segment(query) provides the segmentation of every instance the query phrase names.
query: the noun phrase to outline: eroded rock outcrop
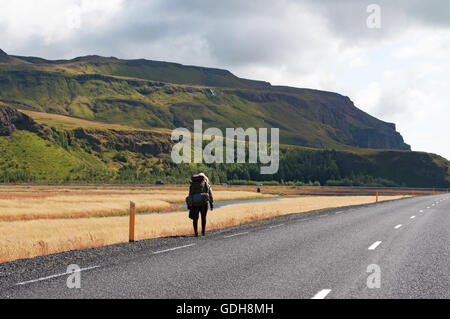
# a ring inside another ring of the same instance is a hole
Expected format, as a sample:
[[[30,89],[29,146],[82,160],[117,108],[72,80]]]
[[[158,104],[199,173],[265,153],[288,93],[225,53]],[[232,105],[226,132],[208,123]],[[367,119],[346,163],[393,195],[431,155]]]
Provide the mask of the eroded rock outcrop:
[[[18,111],[18,110],[1,103],[0,104],[0,136],[10,136],[16,129],[20,130],[24,130],[36,133],[38,133],[42,130],[42,126],[38,124],[31,118],[25,114]]]
[[[123,151],[125,150],[138,153],[149,154],[156,156],[169,154],[174,142],[170,139],[170,135],[166,134],[162,134],[146,131],[120,131],[112,129],[106,130],[85,129],[81,128],[73,130],[75,138],[86,140],[92,149],[98,152],[101,152],[105,149],[112,149],[118,151]]]

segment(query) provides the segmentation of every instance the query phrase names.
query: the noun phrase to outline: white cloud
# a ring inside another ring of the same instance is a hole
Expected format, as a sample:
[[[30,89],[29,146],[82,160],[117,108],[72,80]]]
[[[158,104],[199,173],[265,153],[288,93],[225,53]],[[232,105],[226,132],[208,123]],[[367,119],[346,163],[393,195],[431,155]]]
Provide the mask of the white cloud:
[[[122,0],[84,0],[78,1],[74,0],[68,1],[49,0],[31,1],[22,0],[8,1],[0,0],[0,25],[5,27],[1,39],[8,47],[15,51],[20,51],[15,53],[20,53],[22,47],[28,47],[27,42],[36,39],[42,41],[47,45],[53,44],[57,45],[60,41],[64,41],[76,35],[77,30],[83,26],[85,28],[100,28],[104,25],[110,23],[116,14],[118,14],[122,6]]]
[[[373,114],[375,111],[377,106],[379,105],[382,92],[381,91],[381,85],[377,82],[370,82],[368,86],[360,90],[355,94],[354,99],[359,106],[360,107]]]

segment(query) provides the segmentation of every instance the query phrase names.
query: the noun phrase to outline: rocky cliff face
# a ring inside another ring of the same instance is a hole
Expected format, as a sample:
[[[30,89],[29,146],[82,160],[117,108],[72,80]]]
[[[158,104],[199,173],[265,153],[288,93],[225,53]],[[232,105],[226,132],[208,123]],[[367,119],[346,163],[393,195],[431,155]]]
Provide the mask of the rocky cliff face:
[[[79,128],[74,130],[74,137],[81,140],[85,140],[92,149],[97,152],[101,152],[106,149],[110,149],[118,151],[128,151],[136,153],[140,153],[145,155],[164,156],[170,153],[173,144],[173,142],[168,134],[161,134],[145,131],[137,131],[100,130]]]
[[[403,138],[396,130],[395,124],[382,121],[373,117],[357,108],[349,98],[336,93],[315,90],[286,87],[274,87],[269,90],[248,91],[236,90],[231,91],[232,94],[251,102],[269,106],[274,108],[278,105],[286,105],[285,110],[289,110],[290,114],[279,121],[274,125],[279,127],[286,126],[297,127],[301,126],[300,117],[312,123],[320,123],[326,126],[321,129],[333,128],[327,132],[334,140],[345,144],[363,148],[410,150],[410,146],[404,142]],[[320,143],[313,144],[309,141],[304,141],[301,145],[316,147],[320,147]],[[274,121],[281,116],[275,113],[266,122]],[[299,137],[302,137],[302,130],[298,129]]]
[[[400,133],[396,131],[396,126],[392,123],[388,123],[375,118],[364,112],[356,107],[348,97],[337,95],[330,103],[322,104],[319,120],[323,123],[338,129],[343,132],[351,139],[347,143],[363,148],[384,149],[389,149],[410,150],[410,145],[405,143]],[[349,117],[359,122],[356,126],[354,120],[348,121]]]
[[[15,109],[3,104],[0,104],[0,136],[9,136],[17,129],[21,130],[25,130],[36,133],[40,132],[43,128],[32,119],[26,115],[20,112]]]

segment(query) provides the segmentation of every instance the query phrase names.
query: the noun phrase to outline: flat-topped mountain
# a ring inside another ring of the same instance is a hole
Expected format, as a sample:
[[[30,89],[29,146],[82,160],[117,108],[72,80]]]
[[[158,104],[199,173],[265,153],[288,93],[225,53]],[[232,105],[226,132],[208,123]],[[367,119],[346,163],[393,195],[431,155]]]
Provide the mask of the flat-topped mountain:
[[[358,109],[348,97],[335,93],[316,90],[277,86],[273,86],[266,82],[242,79],[225,70],[146,60],[124,60],[112,57],[88,56],[67,60],[50,60],[34,57],[12,56],[0,51],[0,101],[21,109],[60,114],[107,123],[122,124],[142,129],[159,127],[172,129],[180,126],[192,128],[194,119],[203,119],[204,128],[213,126],[223,129],[227,127],[279,127],[282,143],[319,148],[349,149],[354,147],[365,148],[410,150],[393,124],[381,121]]]

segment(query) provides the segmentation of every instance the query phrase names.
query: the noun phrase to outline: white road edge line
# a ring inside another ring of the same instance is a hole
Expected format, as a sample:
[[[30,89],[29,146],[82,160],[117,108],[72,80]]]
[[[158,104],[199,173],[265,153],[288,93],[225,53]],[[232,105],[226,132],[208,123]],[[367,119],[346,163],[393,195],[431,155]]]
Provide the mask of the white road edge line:
[[[284,223],[280,223],[282,224],[274,225],[269,227],[270,229],[278,227],[285,225]]]
[[[375,250],[381,243],[381,241],[377,241],[373,243],[368,249],[369,250]]]
[[[331,289],[324,289],[320,291],[315,295],[310,299],[324,299],[331,291]]]
[[[158,254],[171,251],[184,248],[190,247],[195,245],[197,244],[187,244],[189,245],[180,246],[164,250],[156,251],[152,253],[154,254]]]
[[[83,268],[79,270],[73,272],[69,272],[58,274],[53,275],[36,279],[18,283],[15,285],[23,285],[36,282],[42,281],[54,278],[72,274],[74,273],[83,271],[93,269],[100,267],[101,266],[93,266],[91,267]]]
[[[339,212],[335,212],[335,214],[340,214],[344,212],[345,211],[337,211]]]
[[[399,224],[397,225],[393,228],[398,229],[403,226],[401,225],[403,224]]]
[[[243,233],[239,233],[230,235],[224,236],[224,238],[228,238],[232,237],[237,236],[248,234],[248,232],[241,232]]]

